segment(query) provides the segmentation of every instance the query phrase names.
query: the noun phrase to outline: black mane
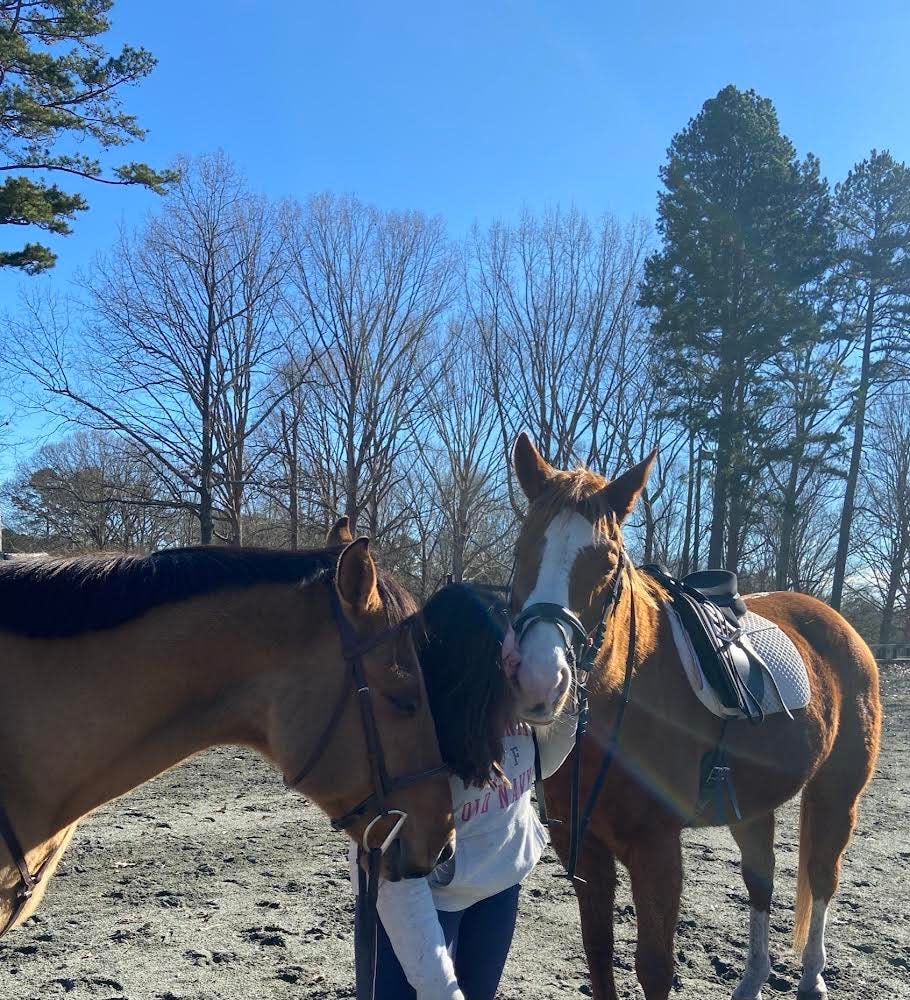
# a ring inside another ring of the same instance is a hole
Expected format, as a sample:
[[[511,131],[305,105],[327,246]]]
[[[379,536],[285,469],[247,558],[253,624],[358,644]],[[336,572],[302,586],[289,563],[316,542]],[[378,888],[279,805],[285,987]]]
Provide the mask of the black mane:
[[[31,558],[0,561],[0,629],[33,638],[56,638],[116,627],[157,607],[230,588],[243,588],[265,583],[304,584],[329,575],[335,568],[341,548],[292,551],[243,548],[195,547],[160,551],[144,556],[129,555]],[[406,592],[383,574],[381,591],[391,618],[397,618],[406,602]]]

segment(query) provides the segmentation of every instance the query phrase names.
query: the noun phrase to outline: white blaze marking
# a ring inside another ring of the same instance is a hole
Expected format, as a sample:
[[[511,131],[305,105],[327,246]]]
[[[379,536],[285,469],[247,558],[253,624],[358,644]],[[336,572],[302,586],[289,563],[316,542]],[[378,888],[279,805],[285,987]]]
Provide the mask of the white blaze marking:
[[[809,932],[806,945],[802,955],[803,973],[799,986],[799,991],[816,992],[823,996],[826,988],[821,974],[826,964],[826,954],[824,941],[828,903],[820,899],[813,899]]]
[[[769,930],[770,914],[750,907],[750,942],[749,955],[742,980],[733,994],[733,1000],[757,1000],[762,987],[767,980],[771,970],[769,950]]]
[[[545,531],[541,563],[536,583],[524,604],[523,609],[537,603],[552,603],[569,609],[569,587],[571,572],[578,554],[584,549],[593,546],[595,541],[593,524],[576,511],[563,510],[553,518]],[[527,708],[542,703],[550,710],[553,695],[563,675],[569,671],[562,632],[552,623],[542,622],[533,625],[522,639],[520,684],[522,693],[528,700]]]

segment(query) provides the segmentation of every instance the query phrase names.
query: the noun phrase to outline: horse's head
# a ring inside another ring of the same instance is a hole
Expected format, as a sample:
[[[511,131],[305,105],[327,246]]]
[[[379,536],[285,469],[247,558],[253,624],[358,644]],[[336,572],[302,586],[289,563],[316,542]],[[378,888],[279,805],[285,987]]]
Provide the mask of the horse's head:
[[[623,544],[621,525],[635,505],[647,481],[656,452],[612,482],[588,470],[559,471],[550,466],[523,432],[514,443],[513,462],[516,475],[529,504],[516,546],[512,603],[522,658],[515,679],[520,715],[535,724],[551,722],[563,708],[571,689],[575,655],[599,622],[604,597],[618,570]]]
[[[449,780],[442,761],[410,624],[418,609],[411,595],[389,576],[378,572],[365,537],[349,543],[339,556],[333,581],[324,587],[321,605],[323,643],[319,643],[313,668],[321,680],[317,689],[313,677],[300,679],[285,690],[273,732],[279,759],[292,762],[285,770],[287,782],[305,792],[356,841],[370,847],[385,845],[383,876],[390,879],[427,875],[442,854],[450,853],[454,834]],[[301,718],[310,720],[305,741],[301,739]]]

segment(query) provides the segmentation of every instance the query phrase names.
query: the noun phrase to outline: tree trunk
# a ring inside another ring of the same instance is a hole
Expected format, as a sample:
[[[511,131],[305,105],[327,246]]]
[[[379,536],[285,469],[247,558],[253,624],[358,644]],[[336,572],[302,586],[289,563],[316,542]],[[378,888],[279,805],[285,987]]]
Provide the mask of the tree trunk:
[[[798,477],[802,453],[792,456],[788,480],[783,500],[780,537],[775,567],[775,589],[780,590],[787,590],[792,582],[791,573],[793,538],[795,526]]]
[[[694,428],[690,426],[688,446],[688,468],[687,497],[684,524],[684,533],[683,550],[681,555],[680,576],[686,576],[690,570],[690,560],[692,536],[693,506],[695,491],[695,477],[696,473],[695,454],[695,433]]]
[[[718,438],[715,456],[715,468],[712,495],[712,507],[707,568],[722,566],[724,559],[724,545],[728,508],[729,469],[730,453],[729,445],[722,433]]]
[[[652,507],[650,501],[647,496],[647,491],[644,491],[642,498],[641,508],[643,512],[645,523],[644,548],[644,563],[652,563],[654,558],[655,525]]]
[[[867,307],[860,379],[855,406],[853,443],[840,522],[837,552],[835,559],[831,601],[831,606],[837,611],[841,608],[859,472],[862,455],[866,409],[868,399],[875,314],[875,290],[873,286],[869,292]]]
[[[297,550],[300,545],[299,487],[299,472],[296,449],[290,457],[289,478],[288,488],[289,492],[289,542],[291,550]]]
[[[205,545],[211,545],[214,532],[212,498],[211,491],[200,490],[199,514],[200,536],[200,544]]]
[[[901,540],[893,554],[889,575],[889,579],[880,623],[879,642],[886,643],[895,640],[892,634],[896,601],[907,559],[907,550],[905,542]]]

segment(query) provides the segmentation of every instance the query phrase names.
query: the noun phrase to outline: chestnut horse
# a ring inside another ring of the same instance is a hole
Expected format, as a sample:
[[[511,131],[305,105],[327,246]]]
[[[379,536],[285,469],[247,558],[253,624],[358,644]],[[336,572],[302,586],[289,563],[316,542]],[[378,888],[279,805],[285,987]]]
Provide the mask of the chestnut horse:
[[[208,548],[161,551],[152,555],[11,561],[0,564],[0,802],[8,829],[0,837],[0,932],[20,923],[33,913],[80,818],[195,753],[217,744],[241,744],[257,749],[331,818],[345,817],[344,828],[358,841],[372,820],[371,843],[378,846],[408,816],[382,862],[385,878],[428,874],[453,834],[450,792],[408,623],[417,609],[411,596],[387,574],[378,572],[365,537],[339,549],[294,552]],[[40,871],[40,883],[29,893],[28,879]]]
[[[512,612],[543,601],[571,610],[593,633],[619,573],[626,574],[591,675],[589,733],[581,753],[581,801],[585,803],[617,720],[628,664],[632,681],[614,758],[580,849],[579,880],[575,884],[594,996],[600,1000],[617,997],[613,974],[613,906],[617,858],[628,868],[637,917],[636,972],[647,1000],[666,1000],[674,973],[673,943],[682,886],[681,828],[708,822],[698,809],[701,759],[717,746],[722,724],[693,694],[676,650],[666,610],[668,595],[650,576],[636,571],[624,549],[621,527],[646,484],[654,454],[612,482],[587,470],[557,471],[546,463],[524,434],[516,440],[513,466],[530,505],[517,542]],[[799,997],[819,999],[826,996],[824,935],[827,907],[837,887],[841,859],[857,820],[857,801],[873,772],[879,745],[881,718],[877,666],[867,646],[845,619],[814,597],[790,592],[746,598],[749,609],[779,625],[794,642],[808,668],[811,702],[791,719],[781,712],[756,725],[737,720],[727,723],[725,741],[743,819],[730,827],[742,857],[742,873],[750,900],[750,948],[743,978],[733,994],[735,1000],[756,1000],[770,972],[769,920],[774,864],[774,810],[802,789],[799,866],[794,941],[803,951]],[[572,671],[565,638],[557,625],[537,620],[522,637],[519,682],[539,696],[537,719],[554,718],[567,698],[566,678]],[[547,799],[554,816],[569,816],[571,761],[545,783]],[[565,864],[570,851],[567,823],[552,828],[554,846]],[[630,609],[634,601],[635,627],[630,629]]]

